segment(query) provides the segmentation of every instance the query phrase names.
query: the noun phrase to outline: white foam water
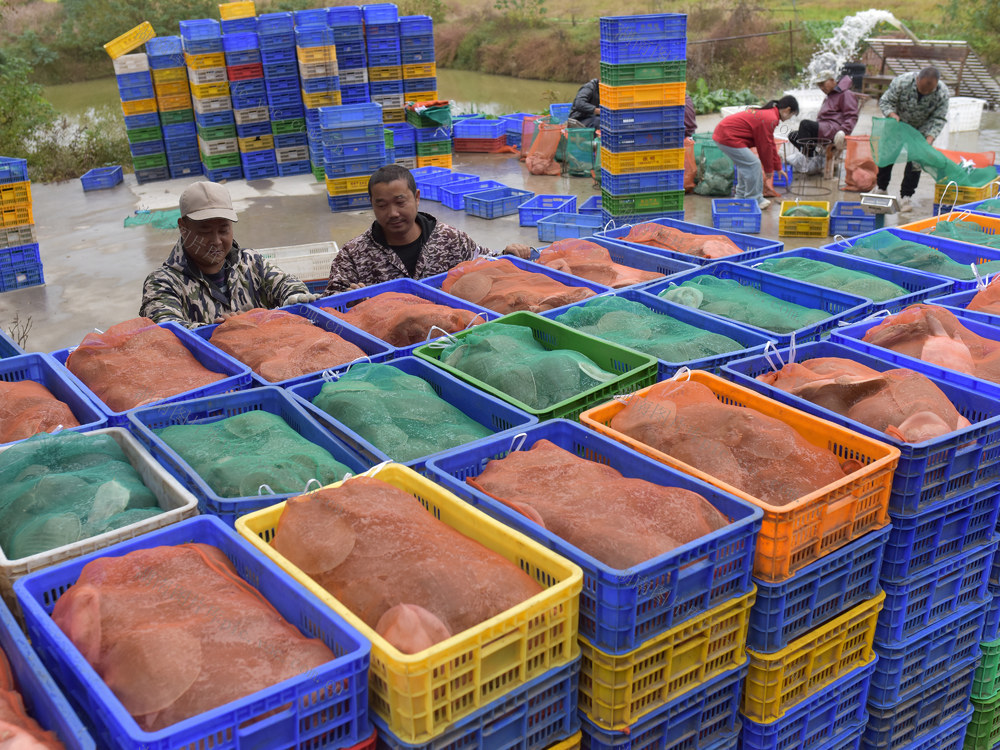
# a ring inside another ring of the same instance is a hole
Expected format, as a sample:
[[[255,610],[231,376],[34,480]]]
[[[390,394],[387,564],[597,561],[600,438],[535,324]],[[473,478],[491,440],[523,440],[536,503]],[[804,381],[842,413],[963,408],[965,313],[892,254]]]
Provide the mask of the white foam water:
[[[803,83],[808,86],[814,85],[817,74],[831,69],[837,78],[845,63],[853,59],[857,53],[859,45],[879,23],[888,23],[900,29],[902,25],[891,12],[874,9],[869,9],[845,18],[841,26],[834,31],[833,35],[822,43],[801,75]]]

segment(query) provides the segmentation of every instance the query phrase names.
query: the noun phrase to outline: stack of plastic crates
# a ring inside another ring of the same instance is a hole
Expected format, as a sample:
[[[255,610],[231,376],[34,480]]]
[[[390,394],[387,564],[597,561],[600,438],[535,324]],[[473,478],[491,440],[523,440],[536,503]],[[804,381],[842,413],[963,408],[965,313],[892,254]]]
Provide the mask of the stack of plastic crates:
[[[417,168],[416,133],[416,129],[408,122],[385,124],[385,128],[393,133],[393,162],[409,169]]]
[[[341,91],[341,103],[345,104],[364,103],[369,101],[367,59],[362,10],[357,6],[329,7],[327,19],[328,25],[332,28],[337,51]]]
[[[212,181],[241,178],[243,174],[241,163],[220,22],[213,19],[180,21],[181,38],[192,97],[200,156],[206,177]]]
[[[456,153],[462,152],[481,153],[498,153],[506,147],[506,133],[507,123],[501,119],[486,119],[481,117],[463,119],[455,122],[453,129],[453,146]]]
[[[144,52],[118,56],[113,61],[130,148],[137,180],[140,184],[156,180],[169,179],[165,150],[152,77],[150,71],[148,59]]]
[[[299,69],[313,70],[309,66],[321,65],[324,69],[332,63],[339,69],[333,33],[327,25],[327,9],[310,9],[295,12],[295,53]],[[320,180],[325,179],[324,167],[325,161],[319,117],[320,106],[340,105],[339,76],[322,76],[311,83],[301,80],[298,97],[303,107],[309,156],[314,174]],[[329,89],[332,79],[337,81],[336,97],[332,92],[317,90],[324,87]]]
[[[438,96],[438,89],[436,73],[436,63],[433,60],[407,63],[404,59],[402,66],[404,96],[407,101],[435,101]],[[410,40],[433,38],[433,19],[425,14],[400,17],[400,34],[401,46],[403,53]]]
[[[506,125],[505,132],[506,144],[518,148],[521,146],[521,135],[523,120],[527,117],[531,117],[530,113],[514,113],[501,116],[501,119],[505,121]]]
[[[332,211],[341,211],[365,209],[371,205],[367,191],[368,177],[385,162],[385,145],[381,107],[374,103],[321,107],[319,114],[325,160],[324,164],[329,204]]]
[[[223,20],[222,24],[239,24],[239,31],[223,33],[223,44],[233,107],[233,114],[241,163],[245,178],[249,180],[276,177],[278,173],[269,111],[266,98],[267,89],[264,75],[255,17]],[[245,6],[244,2],[233,5]]]
[[[603,215],[605,222],[635,223],[658,217],[683,218],[684,134],[683,121],[686,69],[686,16],[681,14],[604,17],[600,20],[601,73],[600,102],[601,149],[600,156]]]
[[[384,123],[397,123],[405,121],[400,29],[400,23],[397,6],[390,3],[379,3],[362,6],[368,69],[368,86],[370,100],[381,105]]]
[[[151,38],[146,44],[146,51],[158,109],[157,123],[161,128],[169,178],[194,177],[202,175],[202,166],[198,149],[197,135],[188,80],[188,73],[184,62],[181,39],[177,36]],[[149,117],[147,125],[152,125],[152,118],[147,115],[137,116],[126,116],[126,128],[130,127],[130,119],[138,128],[144,121],[138,118]]]
[[[301,98],[296,52],[293,15],[287,12],[262,14],[257,19],[257,35],[263,72],[265,93],[261,105],[267,112],[275,155],[277,173],[282,176],[308,173],[311,169],[306,132],[305,113]]]
[[[440,120],[417,111],[408,103],[406,111],[406,121],[413,126],[415,134],[417,167],[440,167],[450,169],[452,165],[452,138],[453,130],[450,109],[446,113],[447,105],[435,107],[435,113],[441,115]]]
[[[0,157],[0,293],[44,283],[43,269],[35,236],[31,192],[28,177],[26,159]]]

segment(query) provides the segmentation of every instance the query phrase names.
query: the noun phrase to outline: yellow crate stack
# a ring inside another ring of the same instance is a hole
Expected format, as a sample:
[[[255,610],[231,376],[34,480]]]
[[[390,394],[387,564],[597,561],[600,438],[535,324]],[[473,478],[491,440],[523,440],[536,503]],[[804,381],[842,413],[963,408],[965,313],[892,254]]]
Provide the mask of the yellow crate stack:
[[[34,227],[33,204],[26,160],[0,156],[0,293],[45,283]]]

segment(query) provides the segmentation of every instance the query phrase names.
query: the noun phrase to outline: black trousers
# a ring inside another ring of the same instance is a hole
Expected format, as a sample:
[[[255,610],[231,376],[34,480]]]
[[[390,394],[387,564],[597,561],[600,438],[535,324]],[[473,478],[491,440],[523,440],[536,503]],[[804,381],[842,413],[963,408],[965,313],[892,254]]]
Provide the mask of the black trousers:
[[[921,170],[917,169],[913,162],[907,162],[904,170],[900,193],[900,197],[912,197],[915,191],[921,176]],[[877,187],[882,190],[886,190],[891,180],[893,166],[892,164],[879,168],[877,175]]]
[[[805,155],[809,157],[813,156],[817,139],[819,134],[818,122],[809,120],[802,120],[798,130],[790,133],[788,138],[792,145]]]

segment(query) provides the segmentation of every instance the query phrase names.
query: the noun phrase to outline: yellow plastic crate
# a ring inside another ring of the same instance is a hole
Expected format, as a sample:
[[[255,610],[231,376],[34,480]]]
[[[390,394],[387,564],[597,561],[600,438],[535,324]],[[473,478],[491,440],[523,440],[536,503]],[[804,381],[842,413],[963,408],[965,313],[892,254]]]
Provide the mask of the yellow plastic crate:
[[[153,98],[125,102],[121,102],[122,110],[125,116],[152,113],[157,112],[157,100]]]
[[[761,507],[764,512],[762,528],[757,538],[754,571],[756,577],[769,582],[783,581],[810,563],[860,537],[889,523],[888,504],[894,472],[900,456],[899,449],[858,434],[846,428],[781,404],[756,392],[704,371],[692,371],[689,380],[708,386],[721,403],[751,408],[786,423],[813,445],[828,449],[843,460],[848,458],[858,460],[865,468],[783,506],[771,505],[715,477],[609,427],[610,422],[625,405],[618,400],[585,411],[579,416],[582,423],[654,459],[670,465]],[[650,388],[636,391],[633,397],[642,397]]]
[[[313,63],[337,60],[336,49],[333,45],[318,47],[297,47],[297,58],[300,63]]]
[[[420,156],[416,157],[417,165],[419,167],[432,166],[439,166],[448,168],[452,168],[452,154],[444,154],[446,155],[424,156]]]
[[[885,593],[880,591],[877,596],[857,606],[795,640],[778,652],[762,654],[748,648],[749,669],[742,700],[741,713],[756,723],[769,723],[776,721],[788,710],[854,669],[867,664],[874,658],[873,642],[877,620],[885,599]]]
[[[403,78],[401,66],[383,66],[381,67],[372,67],[368,68],[368,73],[369,81],[373,81],[377,82],[382,81],[399,80]]]
[[[578,732],[566,739],[550,746],[545,750],[577,750],[581,747],[582,739],[582,731],[578,731]]]
[[[241,0],[243,1],[219,4],[220,19],[225,20],[230,20],[254,17],[256,14],[255,4],[253,0]]]
[[[369,178],[368,174],[362,176],[339,178],[327,178],[326,183],[328,194],[334,196],[361,193],[367,193],[367,189]]]
[[[988,199],[997,196],[1000,191],[1000,178],[980,187],[973,187],[957,186],[953,183],[935,183],[934,203],[943,203],[959,205]]]
[[[264,136],[253,136],[238,138],[238,142],[239,150],[244,153],[274,149],[274,139],[273,135],[266,135]]]
[[[184,56],[186,66],[191,69],[198,70],[210,68],[225,68],[225,53],[220,53],[194,54],[185,53]]]
[[[122,35],[103,45],[103,47],[111,59],[115,59],[137,48],[157,35],[149,22],[143,22]]]
[[[684,106],[686,87],[684,82],[620,86],[613,86],[603,83],[599,83],[600,106],[612,109],[626,109],[671,106]]]
[[[34,223],[32,207],[29,203],[8,207],[0,207],[0,227],[11,227]]]
[[[627,654],[609,655],[597,649],[584,637],[580,637],[582,664],[579,685],[579,707],[591,721],[611,731],[621,731],[650,713],[724,672],[741,666],[746,660],[745,646],[750,610],[756,595],[756,587],[751,592],[730,600],[647,641]]]
[[[284,502],[237,519],[236,530],[293,577],[354,626],[372,642],[369,688],[371,710],[379,714],[402,743],[426,743],[453,723],[551,669],[570,663],[579,654],[577,623],[582,574],[580,568],[518,532],[489,517],[411,469],[398,464],[388,464],[365,472],[409,493],[440,521],[509,559],[546,588],[543,592],[495,617],[417,654],[403,654],[269,545],[285,504]]]
[[[23,181],[23,182],[0,184],[0,206],[8,208],[23,204],[31,204],[32,200],[30,185],[30,181]]]
[[[405,108],[383,108],[382,112],[383,116],[383,122],[387,124],[400,123],[405,122]]]
[[[173,96],[178,96],[182,95],[187,96],[189,92],[187,79],[162,83],[155,83],[154,87],[157,99]]]
[[[200,99],[205,99],[229,96],[230,92],[228,80],[227,82],[220,82],[197,84],[190,84],[191,95]]]
[[[781,205],[781,214],[779,218],[779,237],[825,237],[829,236],[830,212],[830,203],[819,201],[783,201]],[[796,206],[811,206],[823,208],[827,211],[827,217],[789,217],[784,215],[787,210]]]
[[[187,69],[184,67],[174,67],[176,68],[153,69],[151,72],[154,84],[162,84],[180,81],[187,81]]]
[[[418,63],[415,64],[402,65],[402,79],[412,79],[436,77],[436,63]]]
[[[430,91],[428,92],[417,92],[409,93],[406,95],[409,100],[416,101],[435,101],[438,97],[438,91]],[[393,120],[392,122],[401,122],[405,121],[405,108],[403,111],[403,119],[397,120]],[[383,122],[391,122],[388,120],[386,120],[384,115]],[[383,114],[386,112],[383,109]]]
[[[963,212],[953,212],[901,225],[897,228],[918,232],[923,232],[934,228],[940,223],[955,221],[974,223],[980,226],[986,235],[995,235],[1000,233],[1000,218],[993,216],[978,215],[962,211]]]
[[[160,111],[172,111],[192,108],[192,101],[189,93],[183,94],[179,94],[160,97],[157,100]]]
[[[601,166],[612,174],[618,175],[652,171],[672,170],[683,169],[685,152],[683,148],[617,153],[612,153],[602,146],[601,151]]]
[[[341,92],[339,91],[322,92],[308,93],[303,90],[301,93],[304,106],[307,108],[315,108],[327,106],[335,106],[340,105],[342,101]]]

